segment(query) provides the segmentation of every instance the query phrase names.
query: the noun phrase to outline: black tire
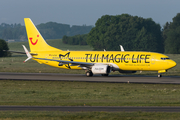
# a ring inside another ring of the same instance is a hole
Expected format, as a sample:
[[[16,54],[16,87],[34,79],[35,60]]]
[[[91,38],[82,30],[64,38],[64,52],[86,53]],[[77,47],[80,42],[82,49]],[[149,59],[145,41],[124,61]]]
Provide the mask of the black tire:
[[[93,75],[92,71],[87,71],[86,74],[87,78],[88,77],[94,76]]]

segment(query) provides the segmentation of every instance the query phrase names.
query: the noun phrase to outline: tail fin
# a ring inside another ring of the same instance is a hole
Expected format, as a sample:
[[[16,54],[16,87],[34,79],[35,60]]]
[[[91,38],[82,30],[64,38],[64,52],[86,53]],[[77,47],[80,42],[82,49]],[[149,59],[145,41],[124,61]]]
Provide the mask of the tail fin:
[[[27,35],[29,43],[30,50],[31,52],[46,51],[60,51],[62,50],[49,46],[43,38],[42,36],[37,29],[33,23],[30,18],[24,18],[24,20],[26,28]]]

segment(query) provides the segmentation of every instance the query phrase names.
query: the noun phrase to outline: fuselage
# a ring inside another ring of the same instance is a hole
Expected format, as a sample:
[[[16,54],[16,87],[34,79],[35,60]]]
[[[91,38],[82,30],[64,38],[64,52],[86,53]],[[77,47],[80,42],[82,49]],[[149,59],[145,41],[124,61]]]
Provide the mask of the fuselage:
[[[167,56],[159,53],[149,52],[144,52],[138,51],[140,52],[132,51],[123,51],[125,52],[117,51],[54,51],[56,52],[51,51],[47,51],[45,52],[38,52],[38,55],[33,57],[50,59],[59,60],[71,61],[82,62],[92,63],[99,64],[106,64],[111,66],[114,71],[118,70],[131,71],[157,71],[160,73],[165,72],[176,65],[176,63]],[[71,64],[65,64],[59,67],[59,63],[55,61],[50,61],[34,59],[40,63],[46,64],[55,67],[67,69],[83,69],[77,65],[78,66],[71,66]]]

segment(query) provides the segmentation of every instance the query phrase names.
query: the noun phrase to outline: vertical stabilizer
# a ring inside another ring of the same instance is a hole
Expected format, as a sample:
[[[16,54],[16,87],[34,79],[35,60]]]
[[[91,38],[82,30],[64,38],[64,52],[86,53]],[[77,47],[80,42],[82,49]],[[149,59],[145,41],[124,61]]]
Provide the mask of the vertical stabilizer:
[[[59,49],[55,48],[48,45],[42,36],[37,29],[33,23],[30,18],[24,18],[25,25],[28,39],[30,50],[31,52],[46,51],[62,51]]]

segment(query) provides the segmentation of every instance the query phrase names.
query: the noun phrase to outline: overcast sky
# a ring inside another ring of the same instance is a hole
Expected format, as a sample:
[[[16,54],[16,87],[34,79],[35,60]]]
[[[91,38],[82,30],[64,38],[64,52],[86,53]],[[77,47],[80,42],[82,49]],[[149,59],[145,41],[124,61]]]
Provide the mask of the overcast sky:
[[[164,25],[168,20],[168,22],[172,21],[172,18],[176,16],[180,11],[180,0],[0,0],[0,24],[3,23],[20,23],[24,26],[24,22],[23,18],[30,17],[35,24],[45,23],[50,21],[55,22],[66,24],[75,25],[81,25],[85,24],[94,26],[96,21],[103,15],[120,15],[124,13],[145,18],[151,18],[157,23]]]

